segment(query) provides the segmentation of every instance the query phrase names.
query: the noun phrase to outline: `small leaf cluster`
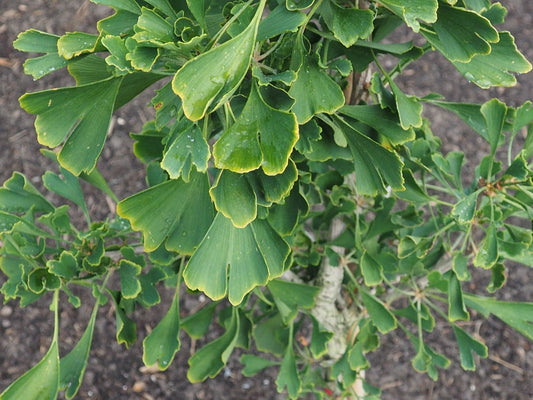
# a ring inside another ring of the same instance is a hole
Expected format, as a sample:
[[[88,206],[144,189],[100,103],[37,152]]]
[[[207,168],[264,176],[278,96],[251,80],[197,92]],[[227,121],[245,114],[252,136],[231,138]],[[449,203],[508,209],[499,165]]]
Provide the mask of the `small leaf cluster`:
[[[408,65],[426,53],[438,50],[465,78],[482,88],[515,85],[515,74],[532,70],[509,32],[497,31],[507,12],[501,4],[483,0],[395,0],[343,2],[328,0],[195,1],[191,0],[91,0],[112,7],[114,14],[97,22],[98,34],[72,32],[57,36],[32,29],[20,34],[14,45],[18,50],[44,54],[26,61],[25,72],[38,79],[65,66],[77,85],[26,94],[19,99],[22,108],[34,115],[38,142],[51,149],[42,153],[57,162],[58,173],[47,171],[42,178],[45,188],[78,207],[88,222],[83,229],[71,223],[67,204],[55,207],[26,177],[16,171],[0,190],[0,269],[7,279],[0,290],[5,300],[18,299],[22,308],[48,293],[53,293],[54,337],[46,357],[4,391],[1,399],[55,399],[60,389],[71,399],[79,388],[88,359],[98,308],[110,299],[116,311],[117,341],[129,347],[138,338],[131,312],[159,304],[162,284],[176,289],[165,316],[143,340],[143,362],[167,370],[179,349],[181,330],[196,340],[204,337],[215,319],[225,332],[195,352],[189,359],[188,379],[195,383],[218,375],[236,347],[251,351],[240,358],[246,377],[270,367],[278,367],[277,388],[293,399],[312,392],[318,398],[352,395],[360,385],[367,398],[379,398],[379,390],[364,381],[364,371],[371,366],[365,356],[380,346],[380,336],[400,328],[414,345],[413,368],[437,380],[439,368],[448,368],[449,358],[433,350],[423,337],[435,329],[436,317],[450,324],[456,337],[462,368],[475,370],[474,354],[487,357],[487,346],[460,324],[474,311],[484,316],[492,314],[533,340],[533,303],[502,302],[492,295],[505,285],[509,261],[533,266],[533,108],[530,102],[514,108],[494,99],[483,104],[451,103],[434,93],[421,98],[403,92],[394,80]],[[119,201],[96,167],[114,112],[158,81],[151,103],[156,116],[132,136],[134,153],[146,166],[147,189]],[[490,149],[470,177],[465,172],[466,161],[463,152],[441,153],[441,142],[421,113],[426,103],[455,114],[486,141]],[[73,307],[81,306],[71,287],[86,287],[96,299],[85,333],[70,354],[60,357],[58,349],[59,292],[64,291]],[[117,215],[105,221],[92,222],[79,179],[87,181],[117,203]],[[492,271],[487,298],[465,291],[476,268]],[[211,298],[203,307],[184,316],[180,311],[180,298],[201,293]],[[395,42],[395,28],[405,23],[423,42]],[[396,62],[385,69],[383,56]]]

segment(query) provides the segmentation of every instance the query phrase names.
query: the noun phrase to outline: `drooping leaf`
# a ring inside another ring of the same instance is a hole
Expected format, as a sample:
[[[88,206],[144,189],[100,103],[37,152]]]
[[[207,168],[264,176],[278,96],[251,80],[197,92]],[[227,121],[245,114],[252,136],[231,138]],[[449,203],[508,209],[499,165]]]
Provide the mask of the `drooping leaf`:
[[[217,303],[213,302],[204,307],[200,310],[194,313],[189,315],[182,320],[181,321],[181,326],[187,333],[187,334],[193,338],[198,339],[206,335],[214,315]]]
[[[402,92],[396,84],[392,80],[389,83],[394,96],[401,125],[404,130],[407,130],[413,127],[420,128],[423,122],[422,115],[422,106],[415,96],[409,96]]]
[[[389,109],[383,109],[378,105],[346,105],[339,110],[340,113],[363,123],[372,127],[381,135],[388,139],[393,145],[401,144],[414,139],[416,135],[413,128],[403,129],[398,120],[398,116],[390,111]]]
[[[179,297],[177,292],[174,297],[170,306],[167,312],[157,325],[143,341],[143,361],[148,367],[157,364],[160,370],[166,370],[170,365],[176,353],[180,347],[179,334],[180,330]]]
[[[469,320],[469,314],[465,306],[463,299],[463,294],[460,282],[457,277],[455,273],[452,272],[450,275],[448,287],[448,317],[450,321],[463,320]]]
[[[187,378],[192,382],[200,382],[210,377],[216,376],[225,365],[235,346],[239,336],[239,323],[238,308],[233,308],[231,319],[224,334],[217,339],[204,346],[193,355],[189,360],[189,369],[187,373]]]
[[[318,320],[310,314],[310,317],[312,321],[313,327],[311,342],[309,348],[314,358],[317,359],[321,357],[327,353],[327,344],[332,338],[334,334],[322,327],[322,326]]]
[[[382,276],[383,268],[366,250],[362,256],[360,262],[361,272],[363,276],[365,284],[368,286],[374,286],[380,284],[383,278]]]
[[[427,30],[421,31],[422,35],[447,58],[453,62],[469,62],[475,55],[485,55],[490,53],[492,44],[498,42],[500,39],[498,32],[491,24],[489,20],[475,12],[461,8],[440,4],[438,11],[438,18],[433,25],[434,32]]]
[[[189,61],[177,72],[172,81],[172,87],[175,93],[181,97],[183,104],[183,110],[188,119],[195,121],[201,119],[206,113],[211,111],[227,101],[240,84],[244,77],[249,67],[256,39],[257,30],[266,0],[261,0],[255,15],[248,27],[238,35],[224,43],[200,55]]]
[[[451,62],[465,78],[486,90],[492,86],[502,86],[507,87],[514,86],[517,82],[514,73],[526,73],[530,71],[532,67],[530,63],[517,49],[513,37],[507,32],[499,32],[500,39],[499,42],[491,44],[491,50],[490,54],[482,55],[476,55],[468,63]]]
[[[479,248],[475,258],[474,259],[474,265],[477,267],[481,267],[487,269],[492,268],[497,261],[499,256],[498,245],[497,230],[495,225],[492,221],[486,231],[486,235],[481,246]]]
[[[144,246],[147,251],[152,251],[158,248],[163,242],[168,250],[177,251],[183,254],[192,254],[195,248],[201,241],[213,218],[213,210],[211,200],[208,192],[209,188],[206,174],[192,172],[190,181],[186,183],[182,180],[169,180],[134,195],[120,202],[117,206],[117,211],[120,216],[129,220],[134,230],[142,230],[144,238]]]
[[[315,303],[315,298],[319,291],[319,287],[317,287],[276,279],[269,282],[267,286],[272,295],[282,317],[283,322],[288,325],[292,322],[297,315],[300,307],[306,309],[312,308]]]
[[[374,195],[379,192],[386,192],[386,185],[390,186],[394,190],[404,190],[403,177],[401,172],[403,164],[397,154],[393,153],[363,134],[354,129],[348,125],[343,123],[339,125],[348,143],[349,148],[353,156],[356,177],[356,185],[359,192],[363,194]],[[380,162],[376,163],[379,158]]]
[[[81,172],[90,172],[95,166],[107,136],[107,132],[119,87],[121,83],[121,78],[111,78],[103,81],[79,86],[48,90],[23,95],[20,99],[20,104],[27,112],[38,115],[35,121],[35,126],[40,143],[52,148],[61,144],[68,135],[68,137],[57,158],[63,167],[78,176]]]
[[[184,271],[184,280],[189,288],[201,290],[214,300],[218,300],[226,296],[233,305],[240,304],[246,294],[256,286],[263,285],[282,274],[284,267],[285,261],[289,253],[289,246],[275,232],[266,221],[257,219],[243,228],[236,228],[229,219],[218,213],[201,243],[191,258]]]
[[[474,308],[488,318],[489,314],[493,314],[507,324],[531,340],[533,340],[533,303],[523,302],[513,302],[501,301],[494,298],[490,298],[465,294],[465,303],[470,307]]]
[[[141,266],[129,260],[122,259],[120,261],[118,270],[120,278],[121,291],[123,298],[128,299],[135,298],[141,291],[141,285],[137,277],[141,271]]]
[[[88,220],[90,220],[89,213],[78,178],[65,169],[60,167],[61,176],[58,175],[50,171],[46,171],[42,178],[44,186],[49,190],[73,202],[78,205]]]
[[[60,389],[65,390],[65,396],[68,400],[74,398],[81,385],[88,360],[90,350],[92,343],[94,328],[99,304],[97,302],[94,307],[88,324],[84,333],[76,345],[69,354],[68,354],[60,360]]]
[[[298,128],[294,114],[272,108],[263,99],[256,85],[253,85],[247,102],[236,122],[227,129],[213,147],[213,153],[215,160],[215,164],[218,168],[229,169],[235,172],[247,172],[261,167],[267,175],[274,175],[282,173],[288,165],[288,160],[294,146],[298,139]]]
[[[501,102],[497,99],[493,99],[481,105],[481,112],[485,119],[487,128],[487,135],[491,149],[491,155],[494,156],[502,137],[502,132],[507,112],[507,108],[504,103]]]
[[[240,357],[240,362],[245,365],[242,371],[242,374],[247,377],[250,377],[255,375],[259,372],[271,366],[279,364],[275,361],[269,360],[250,354],[245,354]]]
[[[282,361],[276,382],[277,388],[280,393],[286,386],[289,398],[296,399],[301,391],[302,382],[299,375],[293,350],[292,345],[289,345],[286,350]]]
[[[464,370],[471,371],[475,371],[475,361],[472,352],[474,352],[483,358],[487,357],[487,346],[474,338],[462,329],[456,325],[452,326],[459,348],[461,365]]]
[[[361,291],[361,297],[371,319],[381,333],[386,333],[396,328],[397,324],[396,320],[393,314],[387,309],[383,303],[376,298],[365,291]]]

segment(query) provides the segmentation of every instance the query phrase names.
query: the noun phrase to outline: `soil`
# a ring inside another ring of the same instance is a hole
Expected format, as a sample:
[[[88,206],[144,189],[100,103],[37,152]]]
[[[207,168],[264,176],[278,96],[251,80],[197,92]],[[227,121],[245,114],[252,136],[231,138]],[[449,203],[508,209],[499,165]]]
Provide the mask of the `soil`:
[[[476,372],[465,372],[460,368],[456,345],[448,325],[439,322],[428,342],[452,359],[452,366],[441,373],[437,383],[412,369],[410,362],[415,353],[408,339],[398,331],[383,337],[381,349],[369,356],[372,367],[367,377],[371,384],[382,387],[384,400],[449,399],[533,399],[533,344],[495,318],[485,320],[474,315],[471,321],[464,324],[464,328],[484,339],[489,348],[489,358],[480,360]],[[203,342],[193,344],[185,334],[182,338],[182,347],[171,367],[165,373],[143,368],[141,339],[162,318],[172,295],[163,289],[163,303],[149,311],[138,309],[134,318],[138,323],[138,342],[130,349],[117,345],[115,339],[114,312],[109,305],[100,309],[89,363],[82,386],[76,398],[87,399],[219,399],[284,399],[284,395],[276,393],[275,372],[268,370],[253,379],[242,376],[237,356],[232,356],[227,368],[216,378],[200,384],[191,384],[186,380],[187,361],[192,348],[201,346]],[[73,84],[72,80],[60,72],[35,82],[22,72],[25,55],[13,49],[12,43],[19,32],[34,28],[57,34],[72,31],[95,32],[95,22],[110,13],[107,7],[94,5],[88,1],[42,0],[0,0],[0,183],[8,179],[15,170],[26,174],[38,187],[44,171],[53,167],[40,153],[33,126],[34,118],[20,109],[17,99],[24,93]],[[0,306],[0,392],[44,355],[50,343],[53,321],[49,306],[50,298],[44,298],[23,310],[12,302]],[[496,96],[511,105],[516,106],[533,97],[533,74],[518,76],[518,86],[511,88],[498,88],[484,91],[467,82],[447,61],[437,54],[425,55],[406,72],[398,84],[419,96],[435,91],[443,94],[448,100],[482,102]],[[113,120],[113,128],[98,167],[121,199],[145,187],[143,169],[132,153],[129,132],[139,130],[152,114],[148,94],[119,110]],[[425,115],[432,120],[434,133],[442,138],[445,151],[462,150],[474,166],[486,152],[489,146],[459,120],[452,115],[427,106]],[[533,2],[526,0],[502,1],[509,11],[504,27],[514,34],[517,45],[529,60],[533,60]],[[61,355],[70,350],[82,334],[92,303],[88,299],[78,310],[65,305],[61,310]],[[533,301],[533,269],[519,266],[510,266],[507,286],[497,294],[501,299]],[[86,187],[87,201],[96,218],[104,218],[113,212],[113,205]],[[483,295],[489,279],[486,274],[477,274],[469,290]],[[185,312],[195,305],[185,302],[182,307]],[[220,333],[213,328],[211,339]]]

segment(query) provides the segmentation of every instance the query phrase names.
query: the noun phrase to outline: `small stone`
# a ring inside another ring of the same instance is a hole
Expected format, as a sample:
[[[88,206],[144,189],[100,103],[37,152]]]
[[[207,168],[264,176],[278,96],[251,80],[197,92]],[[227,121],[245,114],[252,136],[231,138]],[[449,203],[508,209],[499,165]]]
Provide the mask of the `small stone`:
[[[146,390],[146,386],[145,382],[141,381],[136,381],[133,386],[133,391],[137,393],[140,393],[145,391]]]
[[[12,315],[13,311],[13,308],[9,306],[5,306],[0,309],[0,316],[4,317],[8,317]]]

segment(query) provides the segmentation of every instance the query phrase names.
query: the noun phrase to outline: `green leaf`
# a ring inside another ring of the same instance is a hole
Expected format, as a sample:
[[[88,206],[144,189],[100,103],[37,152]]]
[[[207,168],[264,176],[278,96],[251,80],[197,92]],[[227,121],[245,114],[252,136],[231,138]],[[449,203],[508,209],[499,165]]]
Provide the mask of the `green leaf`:
[[[99,36],[83,32],[69,32],[60,37],[57,44],[58,55],[68,60],[85,53],[91,53],[97,50]]]
[[[490,293],[495,293],[498,289],[502,288],[506,281],[506,277],[505,268],[504,264],[496,263],[492,268],[492,272],[491,281],[487,287],[487,291]]]
[[[283,322],[288,325],[292,322],[297,315],[300,307],[305,309],[309,309],[313,307],[315,303],[315,299],[320,289],[317,287],[276,279],[269,282],[268,286],[267,286],[273,297],[277,307],[281,315]]]
[[[318,56],[314,53],[310,55],[306,54],[301,50],[298,54],[303,60],[297,71],[297,78],[293,83],[288,94],[296,100],[292,110],[296,117],[298,124],[302,125],[309,121],[315,114],[322,113],[326,113],[331,114],[344,105],[344,96],[341,89],[319,65]]]
[[[79,267],[78,263],[76,259],[72,253],[67,251],[63,251],[60,256],[59,260],[48,260],[47,265],[48,269],[54,274],[64,278],[68,280],[76,276],[79,272]]]
[[[477,199],[481,191],[481,189],[462,198],[459,202],[455,204],[450,214],[455,218],[461,223],[465,224],[467,223],[471,223],[474,217],[476,209],[477,203]]]
[[[453,257],[453,270],[455,274],[460,281],[468,281],[471,279],[471,275],[468,269],[468,257],[464,256],[463,254],[458,252]]]
[[[177,72],[172,81],[172,87],[175,93],[181,97],[183,104],[183,110],[188,119],[195,121],[203,118],[211,106],[211,111],[227,101],[238,87],[242,81],[249,67],[255,44],[257,30],[266,0],[261,0],[255,15],[248,27],[238,35],[218,46],[213,48],[189,61]]]
[[[352,155],[355,168],[357,189],[361,194],[374,195],[379,192],[386,192],[386,185],[388,185],[394,190],[404,190],[402,171],[403,164],[397,154],[390,151],[363,134],[343,122],[340,126],[348,143]],[[377,164],[376,160],[381,160]]]
[[[492,268],[497,261],[499,256],[498,247],[497,229],[494,223],[490,223],[490,224],[486,231],[486,235],[481,246],[480,246],[476,255],[474,259],[474,265],[477,267],[481,267],[487,269]]]
[[[155,91],[157,95],[152,98],[151,102],[156,112],[155,123],[155,127],[158,131],[165,126],[174,118],[175,118],[181,106],[181,100],[173,91],[171,82],[169,82],[160,89]]]
[[[333,365],[331,369],[330,377],[336,381],[345,389],[352,387],[357,377],[357,371],[353,370],[350,364],[349,355],[349,350],[344,352],[341,358],[336,361]]]
[[[282,274],[286,260],[289,254],[289,246],[277,234],[266,221],[257,219],[244,228],[236,228],[229,219],[218,213],[201,243],[184,270],[184,281],[190,289],[199,289],[215,301],[226,296],[233,305],[237,305],[241,303],[245,295],[256,286],[263,285]]]
[[[422,116],[422,111],[423,107],[415,96],[409,96],[403,93],[393,81],[390,81],[389,84],[394,95],[399,117],[402,128],[406,130],[412,127],[418,128],[422,126],[423,121]]]
[[[55,316],[54,333],[52,342],[46,354],[39,362],[10,385],[0,395],[0,399],[5,400],[55,400],[58,396],[60,373],[60,367],[58,345],[58,327],[59,323],[58,316],[58,299],[59,291],[54,292],[54,299],[51,308],[54,312]]]
[[[125,40],[119,36],[107,35],[101,39],[102,44],[106,47],[110,54],[105,60],[107,64],[116,68],[118,71],[126,73],[133,70],[131,63],[127,58],[128,51]]]
[[[369,368],[370,364],[364,355],[363,347],[363,343],[361,341],[357,341],[349,351],[348,354],[348,361],[351,369],[355,371],[362,370]]]
[[[58,146],[68,136],[67,140],[59,154],[58,159],[62,166],[76,176],[83,172],[90,172],[95,166],[107,136],[107,132],[121,80],[120,78],[112,78],[99,82],[73,87],[48,90],[34,93],[27,93],[20,98],[20,104],[27,112],[38,115],[35,121],[35,126],[40,143],[52,148]]]
[[[256,85],[253,85],[247,102],[236,122],[226,130],[213,147],[213,152],[216,167],[223,169],[229,169],[235,172],[247,172],[261,167],[267,175],[274,175],[282,173],[288,165],[288,160],[294,146],[298,139],[298,128],[294,114],[272,108],[265,102],[258,90]]]
[[[280,393],[286,386],[289,398],[296,399],[302,388],[302,383],[299,375],[293,350],[291,343],[287,348],[284,355],[276,381],[277,389]]]
[[[514,138],[519,131],[525,126],[529,124],[533,121],[533,107],[531,101],[527,101],[516,109],[516,114],[513,123],[511,138]]]
[[[469,320],[469,314],[465,306],[463,299],[463,294],[460,283],[455,273],[451,272],[449,279],[448,290],[448,317],[450,321],[463,320]]]
[[[490,54],[474,56],[468,63],[454,62],[452,63],[465,78],[486,90],[492,86],[503,86],[508,87],[516,85],[516,78],[514,73],[526,73],[532,70],[532,66],[521,53],[517,50],[513,37],[507,32],[500,32],[500,38],[499,42],[490,44],[492,49]]]
[[[438,18],[433,25],[435,32],[428,30],[421,31],[422,35],[449,60],[453,62],[469,62],[475,55],[485,55],[490,53],[492,44],[498,42],[500,39],[498,32],[491,24],[489,20],[475,12],[461,8],[440,4],[438,11]]]
[[[141,7],[137,4],[136,0],[91,0],[93,3],[107,5],[117,10],[123,10],[128,11],[135,14],[141,14]]]
[[[189,360],[189,369],[187,373],[187,378],[193,383],[202,381],[210,377],[216,376],[225,365],[237,342],[239,335],[239,322],[238,309],[233,307],[231,319],[226,331],[222,336],[206,345],[196,352]]]
[[[364,279],[365,285],[369,286],[373,286],[377,285],[381,283],[383,278],[382,275],[383,269],[380,263],[379,263],[365,250],[361,257],[360,262],[361,272]]]
[[[57,44],[59,37],[51,34],[33,29],[28,30],[19,34],[17,38],[13,43],[13,47],[18,50],[26,52],[41,53],[46,53],[45,55],[27,59],[24,63],[24,73],[32,76],[35,80],[40,78],[49,73],[53,72],[66,66],[68,62],[58,54]]]
[[[121,291],[123,298],[127,299],[131,299],[136,297],[141,291],[141,285],[137,277],[140,273],[142,268],[141,266],[129,260],[122,259],[119,264],[118,273],[119,271]]]
[[[177,292],[167,312],[157,325],[143,341],[143,362],[148,366],[154,366],[157,362],[159,370],[166,370],[170,365],[180,347],[179,334],[180,330],[179,297]]]
[[[68,400],[74,398],[82,383],[83,376],[86,368],[90,350],[92,343],[93,335],[98,308],[98,303],[97,301],[94,307],[88,324],[84,333],[74,348],[64,357],[60,361],[60,382],[59,386],[61,390],[65,390],[65,396]]]
[[[232,221],[233,225],[238,228],[244,228],[257,217],[257,198],[244,174],[239,174],[223,169],[220,173],[214,185],[210,190],[210,194],[217,210]]]
[[[49,190],[71,201],[79,206],[88,221],[90,220],[89,213],[78,178],[65,169],[60,167],[62,177],[50,171],[46,171],[42,178],[44,186]]]
[[[311,342],[309,348],[314,358],[317,359],[321,357],[327,353],[327,344],[332,338],[334,334],[331,332],[324,329],[318,320],[310,314],[310,316],[313,326]]]
[[[257,33],[257,41],[261,41],[281,34],[285,32],[293,32],[306,20],[306,14],[298,11],[291,11],[286,8],[284,4],[280,4],[275,8],[263,19],[260,22]]]
[[[419,20],[420,20],[430,23],[437,21],[437,16],[438,0],[385,0],[380,2],[382,3],[396,14],[400,16],[413,31],[418,32],[420,28]]]
[[[198,311],[184,318],[181,322],[181,327],[186,331],[188,335],[195,339],[198,339],[204,336],[207,332],[211,323],[217,305],[216,301],[205,306]]]
[[[134,344],[137,338],[136,323],[128,317],[124,309],[120,304],[121,298],[120,292],[116,291],[109,291],[113,300],[115,304],[116,328],[116,339],[118,344],[124,344],[127,348]]]
[[[247,377],[250,377],[255,375],[259,372],[271,366],[279,364],[278,362],[269,360],[250,354],[245,354],[240,357],[240,362],[246,366],[242,370],[242,374]]]
[[[161,167],[166,170],[172,180],[180,177],[187,182],[190,180],[190,176],[193,164],[199,172],[207,172],[208,164],[210,153],[209,147],[200,130],[196,124],[184,124],[179,123],[174,131],[167,147],[164,152]]]
[[[475,371],[475,361],[472,352],[474,352],[483,358],[486,358],[488,354],[486,345],[482,343],[475,339],[470,335],[456,325],[452,325],[453,330],[459,347],[461,365],[464,370],[471,371]]]
[[[392,313],[387,309],[383,303],[376,298],[365,291],[361,291],[361,296],[364,304],[371,319],[380,332],[385,334],[393,330],[397,327],[396,319]]]
[[[153,251],[165,242],[165,246],[168,250],[180,252],[182,254],[192,254],[195,248],[201,241],[213,218],[212,204],[208,194],[209,187],[206,175],[193,172],[189,183],[180,180],[169,180],[134,195],[120,202],[117,206],[117,213],[124,218],[129,219],[133,229],[143,231],[145,251]]]
[[[489,298],[467,294],[465,294],[465,301],[468,306],[477,310],[483,314],[487,319],[490,314],[493,314],[501,320],[531,340],[533,340],[533,303],[521,302],[512,302],[500,301],[493,298]]]
[[[15,171],[12,176],[6,181],[0,189],[0,210],[17,213],[27,212],[28,210],[32,209],[38,212],[52,212],[54,209],[53,205],[44,198],[25,176]]]
[[[402,144],[415,139],[415,134],[414,129],[410,128],[406,130],[402,128],[398,120],[398,116],[388,109],[383,109],[378,105],[346,105],[339,110],[340,113],[370,126],[387,139],[394,145]]]
[[[504,125],[507,112],[507,108],[505,104],[496,99],[492,99],[481,106],[481,112],[485,119],[487,128],[487,135],[491,150],[491,155],[494,156],[497,148],[502,138],[502,132]]]
[[[253,329],[253,337],[258,350],[264,352],[271,353],[277,356],[283,356],[289,342],[290,330],[283,322],[279,313],[275,313],[271,318],[264,319],[256,323]]]
[[[368,9],[348,8],[338,6],[335,2],[327,1],[322,4],[321,13],[328,27],[333,33],[335,37],[346,47],[352,46],[360,39],[365,39],[369,37],[373,30],[374,12]]]

